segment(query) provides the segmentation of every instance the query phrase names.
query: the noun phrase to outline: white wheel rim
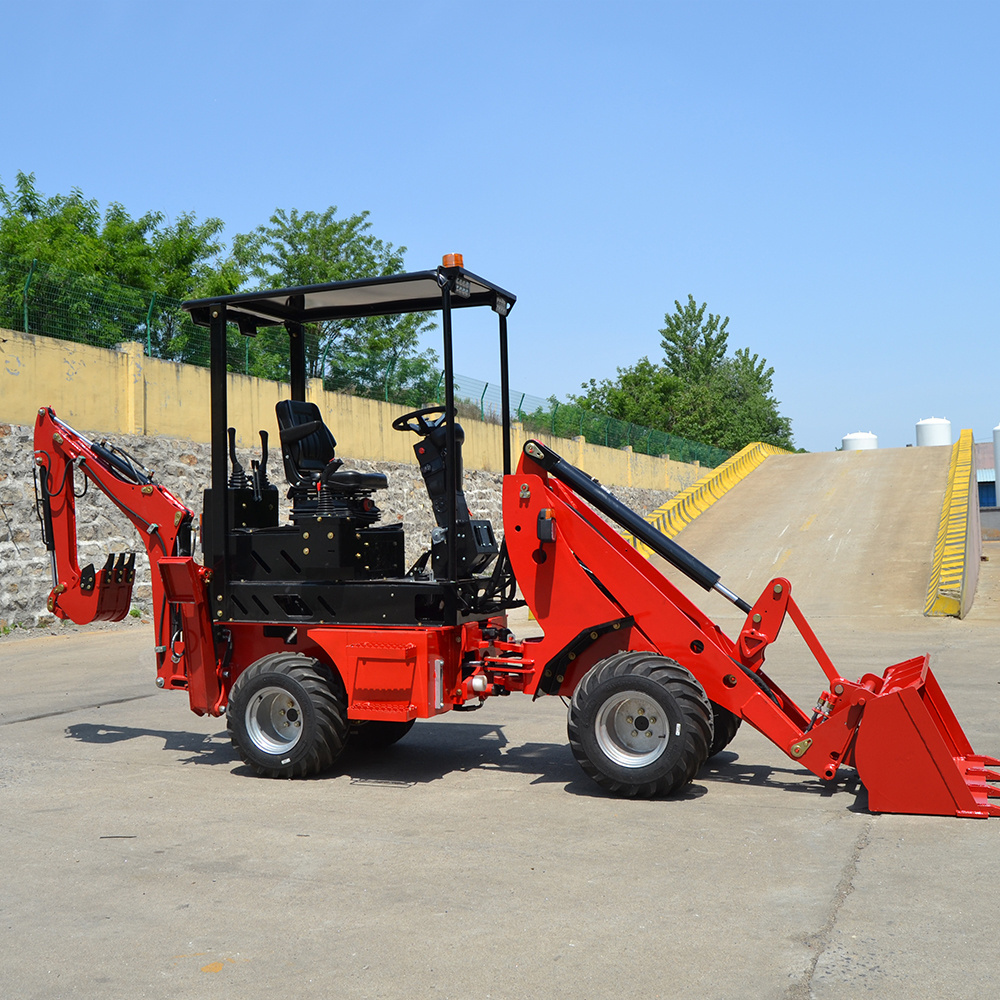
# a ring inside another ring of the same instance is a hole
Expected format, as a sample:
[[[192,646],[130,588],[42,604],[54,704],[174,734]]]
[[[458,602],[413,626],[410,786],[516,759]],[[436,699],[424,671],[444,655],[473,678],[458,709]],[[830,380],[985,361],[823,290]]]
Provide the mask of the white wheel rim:
[[[626,690],[615,694],[605,700],[597,714],[595,721],[595,735],[598,745],[607,758],[617,765],[627,768],[641,768],[652,764],[665,752],[669,738],[669,721],[662,706],[649,696],[635,690]]]
[[[286,753],[296,745],[302,734],[302,710],[297,700],[286,689],[275,686],[269,686],[255,693],[248,703],[245,714],[245,721],[247,733],[254,746],[265,753],[275,755]]]

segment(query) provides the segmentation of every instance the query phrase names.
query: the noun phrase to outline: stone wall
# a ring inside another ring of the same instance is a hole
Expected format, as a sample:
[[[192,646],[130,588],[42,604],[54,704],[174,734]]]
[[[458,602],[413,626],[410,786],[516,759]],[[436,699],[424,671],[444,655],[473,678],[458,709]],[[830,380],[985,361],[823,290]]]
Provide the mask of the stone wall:
[[[41,540],[41,532],[35,512],[32,428],[15,424],[0,424],[0,627],[49,625],[53,620],[44,607],[52,582],[49,556]],[[132,605],[139,611],[149,610],[150,588],[148,563],[134,527],[93,484],[77,503],[80,566],[92,563],[99,569],[109,552],[140,551]],[[154,478],[199,515],[202,510],[202,492],[210,481],[210,447],[205,444],[163,437],[116,435],[113,443],[135,456],[144,467],[153,470]],[[407,537],[406,558],[409,565],[428,547],[433,520],[427,495],[416,464],[354,460],[344,455],[346,467],[386,473],[390,486],[375,498],[383,512],[383,523],[402,522]],[[501,476],[495,473],[466,469],[465,492],[473,516],[492,520],[498,537],[502,537]],[[649,514],[674,494],[664,491],[614,487],[614,494],[642,515]],[[283,492],[280,454],[272,447],[269,459],[269,474]],[[256,452],[240,450],[239,458],[247,469]],[[78,476],[77,491],[83,486]]]

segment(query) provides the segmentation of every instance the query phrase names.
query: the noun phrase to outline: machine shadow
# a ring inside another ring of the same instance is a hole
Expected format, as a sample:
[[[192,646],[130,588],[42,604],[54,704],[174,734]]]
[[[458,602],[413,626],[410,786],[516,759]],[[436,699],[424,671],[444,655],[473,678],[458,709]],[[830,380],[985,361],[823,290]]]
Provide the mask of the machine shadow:
[[[615,797],[582,774],[566,743],[530,742],[511,746],[502,725],[450,722],[442,724],[417,724],[402,741],[381,749],[361,749],[348,746],[331,771],[307,780],[323,781],[346,777],[359,782],[427,784],[453,773],[469,773],[479,770],[532,776],[531,784],[562,784],[568,794],[591,798]],[[853,813],[869,813],[867,792],[854,771],[846,770],[832,783],[822,782],[805,769],[741,763],[738,753],[723,751],[704,764],[695,781],[669,799],[673,802],[694,801],[709,793],[713,783],[766,787],[827,798],[841,792],[854,795],[854,801],[845,808]],[[108,745],[148,737],[163,740],[163,751],[186,754],[179,763],[231,767],[235,776],[256,777],[253,771],[241,762],[225,731],[209,734],[93,724],[77,724],[66,728],[67,738],[94,745]]]
[[[346,775],[355,780],[386,780],[425,783],[441,779],[450,773],[484,770],[533,776],[532,784],[567,783],[578,778],[579,770],[566,744],[531,742],[512,746],[501,725],[449,721],[441,724],[417,724],[400,742],[379,750],[353,748],[349,745],[329,776]]]
[[[238,756],[231,744],[226,731],[213,734],[158,730],[131,727],[94,724],[78,724],[68,727],[65,732],[68,738],[94,745],[108,745],[141,738],[150,737],[163,740],[163,750],[190,754],[179,762],[184,764],[221,765],[232,764],[238,761]]]
[[[358,780],[415,783],[427,783],[441,779],[450,773],[492,770],[535,776],[535,783],[570,782],[579,778],[579,769],[565,744],[547,743],[528,743],[512,746],[500,725],[449,722],[444,724],[418,724],[399,742],[383,749],[359,749],[349,745],[330,771],[307,780],[330,780],[345,776]],[[242,763],[225,730],[212,734],[99,724],[79,723],[65,729],[67,738],[93,745],[110,745],[148,737],[163,740],[163,751],[188,754],[180,763],[232,767],[235,775],[257,777],[251,769]]]
[[[848,811],[866,813],[868,797],[867,792],[855,771],[844,768],[832,782],[822,781],[806,769],[742,763],[737,752],[724,751],[707,761],[698,774],[698,778],[710,784],[721,783],[774,788],[793,793],[805,793],[824,798],[829,798],[841,792],[855,795],[854,803],[846,807]]]
[[[379,751],[346,750],[329,776],[346,775],[357,781],[381,781],[425,783],[441,779],[451,773],[481,770],[532,776],[531,785],[562,784],[566,793],[587,798],[611,799],[616,797],[585,776],[565,743],[530,742],[512,746],[500,725],[449,722],[430,725],[417,724],[407,737],[398,743]],[[708,789],[701,785],[691,784],[670,799],[677,802],[692,801],[706,794]]]

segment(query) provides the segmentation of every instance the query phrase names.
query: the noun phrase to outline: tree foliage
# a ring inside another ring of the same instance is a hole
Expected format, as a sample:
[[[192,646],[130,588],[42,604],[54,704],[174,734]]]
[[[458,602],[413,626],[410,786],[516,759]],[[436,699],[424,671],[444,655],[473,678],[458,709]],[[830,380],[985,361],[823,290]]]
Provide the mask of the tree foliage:
[[[129,338],[147,342],[156,357],[206,364],[205,337],[178,308],[180,300],[272,287],[285,287],[392,274],[402,271],[404,249],[374,236],[367,211],[338,219],[336,206],[321,212],[277,209],[268,222],[234,238],[230,249],[223,240],[224,221],[183,213],[172,220],[155,210],[135,218],[117,201],[103,210],[76,187],[67,195],[46,196],[37,190],[35,174],[19,172],[10,190],[0,183],[0,325],[22,328],[28,311],[27,330],[50,332],[68,325],[74,338],[109,347]],[[437,359],[432,351],[419,351],[420,335],[432,327],[426,316],[404,316],[325,324],[307,333],[308,376],[323,378],[326,387],[419,405],[431,401],[437,381]],[[289,379],[287,332],[278,328],[263,330],[249,342],[233,334],[229,347],[231,368],[268,378]],[[46,283],[45,294],[24,295],[27,275],[34,291]]]
[[[79,339],[105,347],[130,339],[148,340],[160,356],[183,359],[183,344],[177,347],[178,323],[175,300],[234,291],[243,279],[226,255],[221,238],[223,222],[215,217],[201,222],[188,212],[169,223],[163,212],[147,212],[134,219],[120,203],[113,202],[102,213],[96,200],[86,198],[78,188],[69,194],[47,197],[38,191],[34,174],[17,173],[12,191],[0,184],[0,322],[23,326],[23,298],[27,273],[36,289],[47,282],[46,295],[34,295],[28,328],[46,331],[65,326],[66,317]]]
[[[372,235],[368,211],[337,219],[337,208],[332,206],[321,212],[276,209],[268,223],[234,239],[234,254],[254,288],[289,287],[401,273],[405,247],[398,248]],[[317,323],[307,341],[307,363],[309,376],[322,378],[326,387],[379,398],[392,398],[419,404],[430,400],[437,378],[437,358],[433,351],[419,352],[420,335],[433,327],[426,315],[409,315]],[[273,330],[260,334],[259,354],[267,359],[268,377],[281,377],[279,359],[288,356],[284,332]]]
[[[574,397],[574,402],[611,416],[734,452],[757,440],[792,449],[791,421],[779,414],[778,401],[773,397],[773,368],[746,347],[727,355],[729,318],[707,313],[707,304],[698,305],[691,294],[684,305],[675,300],[675,311],[665,316],[665,327],[660,330],[663,361],[660,365],[643,356],[634,366],[619,368],[615,379],[593,380],[583,384],[584,394]]]
[[[37,190],[35,175],[18,172],[12,192],[0,185],[0,254],[22,263],[36,262],[106,279],[118,284],[179,299],[233,291],[244,279],[227,258],[221,236],[224,225],[221,219],[210,218],[200,223],[192,213],[184,213],[171,223],[162,212],[150,211],[134,219],[120,203],[112,202],[102,214],[96,200],[86,198],[78,188],[69,194],[46,197]]]
[[[675,421],[674,407],[684,385],[683,380],[669,373],[664,366],[657,365],[644,356],[634,366],[618,369],[618,378],[599,381],[592,379],[581,387],[587,391],[581,396],[574,397],[574,401],[600,413],[605,413],[617,419],[656,429],[669,430]]]
[[[666,371],[688,383],[700,383],[706,381],[725,358],[728,338],[728,317],[720,321],[720,316],[711,314],[705,319],[707,304],[698,305],[689,293],[687,303],[683,306],[675,299],[675,313],[665,315],[665,327],[660,331]]]

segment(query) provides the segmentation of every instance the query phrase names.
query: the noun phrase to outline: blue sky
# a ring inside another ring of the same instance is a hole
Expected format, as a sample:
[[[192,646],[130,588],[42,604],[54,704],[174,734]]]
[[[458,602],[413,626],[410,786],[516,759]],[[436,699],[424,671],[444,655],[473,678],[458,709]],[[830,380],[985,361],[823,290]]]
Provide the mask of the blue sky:
[[[375,234],[407,249],[408,269],[435,267],[444,252],[461,251],[468,267],[518,294],[510,321],[512,385],[532,395],[561,397],[646,355],[657,360],[664,313],[689,294],[730,319],[730,348],[748,347],[775,367],[775,392],[800,447],[829,451],[850,431],[874,431],[885,448],[913,443],[916,420],[937,415],[987,441],[1000,418],[997,367],[998,212],[1000,4],[971,2],[531,2],[444,4],[229,0],[35,3],[6,5],[0,181],[9,186],[18,170],[36,173],[39,190],[50,195],[77,187],[102,204],[120,200],[133,215],[152,209],[222,217],[230,235],[264,223],[275,208],[369,210]],[[455,369],[485,380],[496,379],[493,324],[461,317]]]

